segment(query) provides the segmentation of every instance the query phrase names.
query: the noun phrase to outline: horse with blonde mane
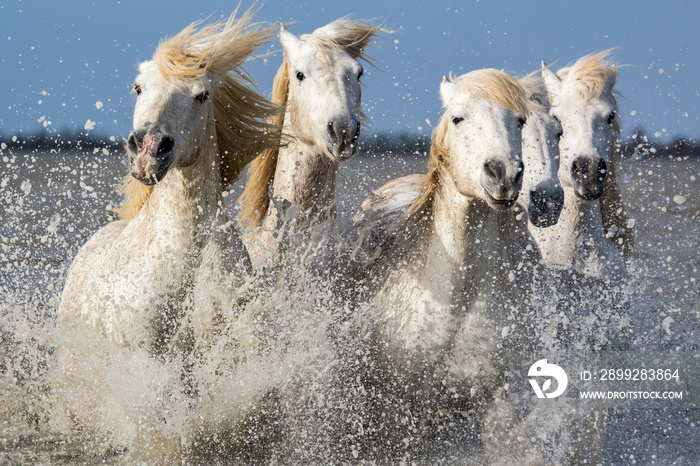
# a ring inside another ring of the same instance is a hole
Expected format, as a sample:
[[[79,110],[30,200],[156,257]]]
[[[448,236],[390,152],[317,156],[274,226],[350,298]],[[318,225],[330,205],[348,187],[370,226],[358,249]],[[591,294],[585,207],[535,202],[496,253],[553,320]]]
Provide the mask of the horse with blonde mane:
[[[159,45],[152,60],[141,63],[133,88],[136,95],[133,125],[126,147],[133,179],[125,183],[126,202],[120,211],[122,218],[103,227],[79,250],[68,272],[59,310],[58,329],[66,331],[77,326],[104,338],[104,362],[124,351],[155,356],[160,360],[185,360],[210,345],[222,323],[236,315],[239,299],[245,294],[250,280],[250,263],[242,242],[223,209],[223,186],[236,178],[243,168],[258,152],[279,145],[279,136],[267,123],[278,109],[254,90],[241,66],[256,49],[271,39],[275,30],[253,22],[251,9],[237,18],[235,11],[227,21],[201,27],[197,22]],[[77,368],[94,355],[81,353],[79,338],[72,350],[61,351],[63,391],[75,401],[98,377],[100,362],[81,378]],[[93,407],[83,406],[87,414],[72,410],[79,423],[94,422],[102,402],[95,401]],[[91,393],[80,400],[105,400]]]
[[[386,391],[378,400],[389,405],[379,409],[385,416],[377,421],[380,435],[395,441],[396,450],[415,452],[440,442],[426,440],[426,436],[446,435],[449,443],[464,435],[463,443],[474,447],[483,441],[479,436],[513,352],[526,350],[521,326],[528,326],[527,299],[539,257],[528,236],[524,218],[510,209],[517,203],[522,186],[530,194],[525,197],[530,216],[544,227],[555,224],[564,199],[555,174],[559,125],[545,114],[518,82],[500,70],[478,70],[442,83],[439,91],[446,110],[433,134],[428,173],[396,179],[376,191],[373,198],[363,204],[364,212],[355,217],[357,225],[368,230],[377,249],[367,285],[374,286],[371,321],[373,340],[372,384]],[[404,438],[414,439],[408,446],[403,443]],[[469,412],[468,419],[459,414]]]
[[[627,330],[626,263],[634,246],[633,223],[628,220],[622,200],[617,172],[619,152],[620,124],[615,87],[618,76],[617,67],[608,61],[610,50],[581,57],[572,65],[559,70],[556,74],[544,66],[541,81],[549,112],[561,122],[563,132],[560,141],[561,160],[558,175],[565,192],[565,204],[558,223],[545,230],[537,228],[531,223],[529,229],[535,239],[552,278],[552,296],[559,296],[552,314],[543,318],[548,322],[549,350],[557,354],[566,349],[575,349],[578,355],[583,350],[594,352],[604,348],[623,348],[629,344]],[[602,449],[607,409],[605,405],[588,411],[563,409],[555,420],[545,412],[533,412],[521,428],[521,433],[546,425],[550,428],[549,437],[560,439],[551,449],[553,455],[559,455],[559,460],[577,464],[583,461],[597,464],[603,461]]]
[[[283,127],[284,144],[261,153],[251,164],[247,186],[239,200],[241,211],[239,223],[250,232],[244,238],[255,266],[276,264],[283,220],[289,208],[293,208],[295,231],[304,231],[334,216],[337,171],[339,164],[357,152],[361,123],[366,118],[361,108],[361,78],[364,70],[359,60],[366,59],[365,50],[376,34],[386,30],[363,22],[340,19],[299,38],[283,27],[279,32],[284,54],[283,62],[275,76],[272,95],[273,103],[285,106],[285,111],[275,123]]]
[[[629,259],[634,243],[632,232],[633,223],[628,220],[621,197],[616,167],[619,150],[620,122],[614,86],[618,78],[617,67],[607,61],[610,50],[583,57],[570,66],[553,73],[548,67],[542,73],[551,107],[550,111],[562,124],[560,179],[565,191],[566,203],[560,220],[555,228],[544,230],[531,228],[547,264],[571,268],[591,277],[618,280],[626,276],[625,261]]]
[[[184,300],[183,291],[190,290],[202,273],[244,273],[248,262],[245,250],[222,209],[223,185],[237,177],[245,165],[262,149],[275,145],[279,141],[265,121],[277,110],[250,87],[240,67],[252,52],[271,38],[273,31],[250,23],[252,13],[248,11],[239,20],[233,15],[228,22],[211,25],[198,30],[192,25],[159,45],[152,60],[141,64],[133,89],[137,97],[132,131],[127,142],[132,178],[125,182],[126,202],[120,210],[122,218],[103,227],[79,251],[69,270],[60,305],[61,317],[78,316],[100,329],[109,337],[126,345],[147,346],[158,353],[168,338],[153,331],[155,321],[171,319]]]

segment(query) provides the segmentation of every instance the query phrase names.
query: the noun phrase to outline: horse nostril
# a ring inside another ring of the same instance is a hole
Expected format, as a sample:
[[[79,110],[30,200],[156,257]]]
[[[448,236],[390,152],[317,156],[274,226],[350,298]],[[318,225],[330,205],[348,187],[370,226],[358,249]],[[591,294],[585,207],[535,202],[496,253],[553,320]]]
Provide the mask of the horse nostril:
[[[333,122],[329,122],[328,125],[328,132],[331,138],[331,140],[335,141],[337,136],[334,128],[334,124]]]
[[[581,176],[582,172],[582,168],[581,167],[578,159],[577,159],[572,162],[571,170],[573,175],[576,176]]]
[[[157,155],[162,155],[167,154],[171,152],[174,146],[174,139],[169,136],[163,136],[159,144],[157,151]]]
[[[514,180],[514,184],[517,185],[522,181],[524,170],[524,165],[521,161],[519,164],[518,170],[515,176]]]
[[[134,152],[139,151],[139,148],[143,145],[143,141],[146,134],[147,130],[142,128],[142,129],[132,131],[128,139],[128,145],[130,150]]]
[[[597,168],[597,174],[599,179],[602,180],[605,178],[607,171],[607,166],[605,161],[601,159],[598,163]]]
[[[137,152],[138,150],[134,133],[131,133],[128,138],[127,142],[129,150],[133,152]]]
[[[494,160],[489,160],[484,165],[484,172],[487,177],[493,182],[497,183],[504,178],[505,172],[504,166],[500,161]]]

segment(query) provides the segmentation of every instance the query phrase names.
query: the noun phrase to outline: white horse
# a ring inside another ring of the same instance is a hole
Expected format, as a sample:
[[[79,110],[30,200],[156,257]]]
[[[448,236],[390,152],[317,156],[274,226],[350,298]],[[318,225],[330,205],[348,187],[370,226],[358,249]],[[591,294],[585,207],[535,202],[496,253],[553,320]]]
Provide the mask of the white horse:
[[[224,183],[235,178],[259,149],[273,145],[276,141],[264,133],[267,118],[274,113],[272,105],[248,86],[239,73],[239,68],[252,52],[271,37],[273,30],[251,27],[249,11],[242,18],[196,30],[190,26],[174,37],[160,44],[152,60],[141,64],[134,85],[136,100],[132,129],[127,146],[133,179],[126,182],[127,203],[121,208],[122,218],[103,227],[81,248],[70,267],[62,296],[59,314],[63,318],[78,317],[99,329],[111,339],[125,345],[154,348],[166,342],[156,329],[176,316],[201,274],[234,276],[245,271],[248,259],[240,240],[221,207]]]
[[[624,280],[626,276],[625,262],[633,246],[632,232],[621,199],[615,167],[620,131],[619,117],[614,88],[617,78],[617,68],[606,61],[608,51],[584,57],[555,74],[546,66],[542,72],[545,98],[540,100],[561,123],[559,178],[565,193],[565,205],[557,224],[547,229],[536,228],[534,222],[529,222],[529,230],[536,241],[545,262],[550,267],[553,302],[548,305],[549,310],[540,309],[543,322],[551,328],[540,330],[546,347],[552,350],[572,349],[576,354],[611,346],[626,346]],[[515,431],[517,436],[540,429],[541,438],[547,438],[553,455],[558,461],[598,463],[602,461],[602,442],[605,429],[606,406],[589,410],[581,409],[562,409],[554,418],[547,411],[535,410]]]
[[[510,76],[495,70],[479,70],[441,84],[440,94],[446,110],[433,134],[428,174],[398,178],[376,191],[355,221],[369,230],[377,252],[368,283],[379,285],[372,299],[372,324],[374,328],[374,378],[387,392],[381,399],[389,399],[402,408],[378,421],[388,435],[393,430],[418,439],[431,421],[447,429],[449,422],[466,423],[477,432],[508,362],[509,344],[520,345],[526,307],[523,303],[531,287],[532,269],[538,262],[537,249],[519,240],[528,236],[525,218],[509,210],[516,203],[524,177],[528,179],[526,205],[533,219],[544,226],[555,224],[564,199],[555,174],[559,125],[543,113],[535,113],[527,91]],[[531,171],[521,161],[521,149],[527,153]],[[464,412],[477,413],[476,419],[461,419]]]
[[[254,51],[272,38],[275,30],[252,23],[250,9],[237,19],[235,11],[228,21],[199,29],[195,23],[159,45],[152,60],[142,63],[133,87],[136,98],[132,130],[126,146],[133,178],[124,185],[128,200],[121,210],[122,218],[103,227],[81,248],[69,269],[59,308],[58,331],[78,327],[73,349],[64,349],[69,341],[59,341],[59,359],[63,359],[61,390],[74,400],[73,407],[94,400],[94,410],[78,421],[85,422],[108,406],[99,393],[89,393],[81,400],[78,394],[90,389],[109,360],[117,360],[122,352],[188,359],[195,346],[202,351],[217,332],[217,326],[234,316],[238,299],[248,286],[250,265],[245,248],[223,209],[222,191],[225,183],[234,180],[256,153],[279,144],[277,132],[269,131],[267,122],[278,110],[251,87],[240,67]],[[82,377],[78,372],[94,354],[82,346],[80,328],[90,329],[106,341],[94,347],[105,353]]]
[[[606,279],[626,276],[625,262],[633,246],[632,224],[628,222],[619,191],[614,156],[619,149],[620,124],[614,88],[617,78],[617,68],[606,61],[609,50],[581,58],[571,66],[560,70],[555,74],[547,67],[542,73],[551,105],[551,113],[562,123],[563,133],[560,143],[561,161],[558,174],[565,192],[565,205],[560,220],[554,228],[543,230],[531,228],[547,264],[571,268],[593,277]]]
[[[375,35],[384,29],[363,22],[340,19],[299,38],[283,27],[279,34],[284,52],[284,58],[275,78],[273,88],[273,102],[286,106],[284,116],[277,123],[284,126],[285,144],[278,148],[261,153],[252,163],[246,188],[240,199],[242,225],[253,232],[244,237],[255,266],[276,264],[283,219],[289,206],[294,207],[296,231],[303,231],[334,216],[337,167],[357,151],[361,125],[364,115],[361,108],[361,78],[364,70],[359,60],[366,59],[364,51]]]

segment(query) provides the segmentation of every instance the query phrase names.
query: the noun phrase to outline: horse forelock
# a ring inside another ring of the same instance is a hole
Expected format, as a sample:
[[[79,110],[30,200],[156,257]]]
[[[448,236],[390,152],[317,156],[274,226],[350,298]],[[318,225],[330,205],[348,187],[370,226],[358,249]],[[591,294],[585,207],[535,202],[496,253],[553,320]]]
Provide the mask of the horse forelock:
[[[372,64],[371,58],[365,53],[369,44],[376,34],[380,32],[391,32],[379,26],[375,26],[359,20],[353,20],[342,18],[316,30],[311,34],[304,34],[299,38],[316,51],[320,59],[328,63],[332,61],[334,56],[342,50],[356,60],[362,59]]]
[[[616,83],[618,76],[617,68],[608,58],[612,51],[612,48],[604,51],[584,56],[578,60],[571,66],[563,68],[556,73],[558,77],[576,90],[584,100],[605,98],[610,99],[612,104],[616,106],[614,84]]]
[[[250,56],[254,51],[273,37],[277,28],[273,26],[263,27],[262,23],[253,23],[252,19],[255,12],[252,8],[247,10],[237,17],[238,7],[227,20],[204,26],[201,20],[191,24],[174,36],[161,42],[155,52],[153,59],[162,77],[169,81],[185,80],[199,78],[211,71],[222,73],[238,69]]]
[[[458,77],[453,80],[459,92],[463,93],[469,96],[493,101],[507,109],[524,115],[528,113],[530,101],[527,91],[511,76],[501,71],[493,69],[483,69],[474,71]]]
[[[540,113],[548,113],[550,106],[547,91],[543,78],[539,76],[535,76],[535,73],[541,72],[539,70],[536,72],[521,78],[518,81],[529,95],[529,99],[528,103],[530,110]]]

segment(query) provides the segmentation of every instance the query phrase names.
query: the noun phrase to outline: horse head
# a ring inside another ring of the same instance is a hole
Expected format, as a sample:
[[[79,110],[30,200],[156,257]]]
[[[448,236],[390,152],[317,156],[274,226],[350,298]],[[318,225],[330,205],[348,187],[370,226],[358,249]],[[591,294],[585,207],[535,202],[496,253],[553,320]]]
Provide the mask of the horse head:
[[[610,156],[619,127],[616,100],[613,93],[613,88],[617,79],[617,71],[615,66],[607,66],[602,59],[607,52],[603,52],[599,54],[583,57],[570,67],[564,68],[555,74],[547,68],[542,73],[551,105],[551,114],[561,122],[563,132],[560,144],[561,160],[559,175],[562,186],[572,188],[576,196],[584,200],[595,200],[600,198],[603,193],[604,183],[611,163]]]
[[[280,34],[286,64],[289,90],[288,104],[293,111],[288,112],[295,136],[315,146],[332,161],[339,162],[351,157],[357,150],[363,115],[361,108],[361,79],[364,69],[359,59],[364,58],[363,51],[373,37],[381,28],[356,21],[338,20],[299,38],[283,27]]]
[[[207,137],[207,128],[211,128],[213,117],[213,105],[209,98],[212,88],[211,80],[205,75],[195,79],[171,81],[162,76],[153,60],[140,64],[139,73],[134,84],[134,91],[137,96],[133,119],[133,128],[128,138],[127,147],[133,176],[145,185],[155,184],[164,178],[171,167],[185,167],[192,164],[199,148],[208,144]]]
[[[542,79],[529,76],[518,80],[531,95],[529,112],[522,133],[523,146],[522,153],[524,167],[523,183],[518,203],[528,214],[531,223],[536,227],[545,228],[556,224],[564,205],[564,193],[557,174],[559,167],[559,141],[562,135],[562,128],[560,123],[547,111],[549,106],[546,97],[546,93]]]
[[[237,17],[237,9],[227,20],[204,26],[199,23],[192,24],[158,46],[152,60],[141,63],[134,85],[134,92],[137,96],[133,119],[133,129],[127,141],[127,148],[133,176],[145,185],[152,185],[163,179],[172,168],[192,166],[204,154],[214,154],[219,160],[219,177],[224,184],[234,181],[246,165],[264,148],[275,147],[279,144],[279,136],[270,133],[267,120],[277,112],[274,106],[254,89],[242,66],[256,49],[271,39],[277,28],[265,27],[252,21],[255,10],[247,10]],[[123,209],[128,216],[141,207],[143,196],[134,196]],[[135,193],[138,189],[127,187],[127,191]]]
[[[482,198],[493,209],[504,210],[513,206],[518,198],[523,180],[522,143],[522,130],[526,120],[527,108],[525,91],[513,78],[504,73],[494,70],[478,70],[452,80],[445,77],[440,87],[441,98],[446,109],[437,131],[444,133],[433,140],[443,140],[443,152],[449,155],[449,160],[444,160],[457,189],[462,195]]]

